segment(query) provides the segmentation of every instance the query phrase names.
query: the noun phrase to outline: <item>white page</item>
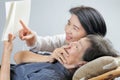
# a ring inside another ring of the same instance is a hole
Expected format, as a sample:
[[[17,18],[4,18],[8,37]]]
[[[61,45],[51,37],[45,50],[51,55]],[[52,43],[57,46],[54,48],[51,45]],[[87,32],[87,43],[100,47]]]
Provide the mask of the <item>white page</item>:
[[[27,25],[28,25],[30,14],[31,4],[31,0],[22,0],[20,1],[15,1],[7,2],[5,3],[6,13],[6,20],[4,28],[2,37],[2,41],[7,40],[8,40],[8,34],[11,33],[15,35],[19,34],[18,33],[18,32],[22,27],[19,21],[20,19],[24,21],[23,22]]]

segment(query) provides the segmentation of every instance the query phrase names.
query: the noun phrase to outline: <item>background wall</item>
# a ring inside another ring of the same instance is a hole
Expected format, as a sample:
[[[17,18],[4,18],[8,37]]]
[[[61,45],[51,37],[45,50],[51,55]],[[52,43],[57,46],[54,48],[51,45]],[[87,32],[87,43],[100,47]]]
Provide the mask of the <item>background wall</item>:
[[[119,29],[120,31],[120,23],[119,25],[120,17],[120,0],[32,0],[31,13],[29,26],[30,28],[38,33],[38,35],[44,36],[48,35],[52,35],[62,33],[64,33],[64,27],[66,23],[69,18],[69,12],[68,12],[71,7],[83,5],[88,6],[94,7],[96,9],[102,14],[106,22],[108,30],[106,37],[110,39],[113,44],[113,45],[120,53],[120,43],[119,45],[120,38],[119,33],[120,35]],[[12,1],[10,0],[0,0],[0,38],[1,40],[2,31],[4,26],[5,20],[5,9],[4,5],[6,1]],[[20,41],[18,38],[14,41],[14,48],[12,56],[18,51],[24,49],[26,49],[26,47],[24,47],[24,45],[25,42]],[[2,49],[3,45],[1,41],[0,42],[0,59],[1,61],[1,57],[3,48]],[[11,59],[12,63],[14,63],[13,56]]]

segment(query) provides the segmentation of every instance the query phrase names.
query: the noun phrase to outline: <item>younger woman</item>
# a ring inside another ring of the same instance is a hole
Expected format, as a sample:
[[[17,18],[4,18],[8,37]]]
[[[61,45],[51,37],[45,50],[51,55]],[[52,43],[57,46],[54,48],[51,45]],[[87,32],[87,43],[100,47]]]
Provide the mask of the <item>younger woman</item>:
[[[19,36],[21,40],[25,40],[27,45],[29,46],[31,51],[35,52],[42,51],[47,51],[51,52],[55,49],[60,47],[66,44],[69,44],[70,42],[77,41],[82,38],[89,34],[98,34],[104,36],[105,36],[107,30],[106,29],[106,25],[104,20],[100,13],[95,9],[91,7],[79,6],[81,7],[75,7],[70,9],[71,17],[68,21],[68,22],[65,27],[65,34],[52,36],[53,37],[48,36],[46,37],[42,37],[35,34],[32,30],[28,29],[22,21],[20,21],[21,25],[22,23],[23,29],[19,31]]]

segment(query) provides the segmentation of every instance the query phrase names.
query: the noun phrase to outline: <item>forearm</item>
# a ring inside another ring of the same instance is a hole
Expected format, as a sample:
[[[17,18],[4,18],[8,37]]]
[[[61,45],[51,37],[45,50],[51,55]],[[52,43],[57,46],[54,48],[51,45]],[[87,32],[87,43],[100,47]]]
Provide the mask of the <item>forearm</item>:
[[[36,40],[35,45],[30,47],[30,49],[34,52],[43,51],[47,51],[52,52],[57,48],[61,47],[61,46],[65,45],[65,36],[63,33],[62,35],[48,36],[45,37],[39,36],[36,35]]]
[[[34,43],[38,40],[36,40],[36,34],[35,36],[36,32],[35,34],[33,31],[31,35],[35,35],[30,39],[26,40],[26,42],[28,46],[32,46],[36,44]]]
[[[52,58],[52,57],[48,55],[48,56],[36,54],[32,52],[28,51],[21,51],[17,53],[16,53],[14,57],[15,62],[18,64],[28,62],[53,62],[55,60],[53,59]]]
[[[10,80],[10,53],[9,52],[5,52],[8,50],[4,51],[2,57],[1,67],[0,80]]]

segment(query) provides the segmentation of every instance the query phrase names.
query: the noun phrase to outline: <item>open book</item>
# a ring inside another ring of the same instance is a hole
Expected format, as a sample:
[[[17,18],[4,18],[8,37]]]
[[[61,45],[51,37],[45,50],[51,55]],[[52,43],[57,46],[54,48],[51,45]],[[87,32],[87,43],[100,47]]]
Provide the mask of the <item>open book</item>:
[[[24,21],[26,25],[28,25],[30,14],[31,4],[31,0],[21,0],[19,1],[13,1],[7,2],[5,3],[6,13],[6,20],[4,28],[2,37],[2,41],[7,40],[8,40],[8,34],[11,33],[15,35],[16,37],[17,35],[19,30],[22,29],[21,25],[19,21],[22,20]]]

